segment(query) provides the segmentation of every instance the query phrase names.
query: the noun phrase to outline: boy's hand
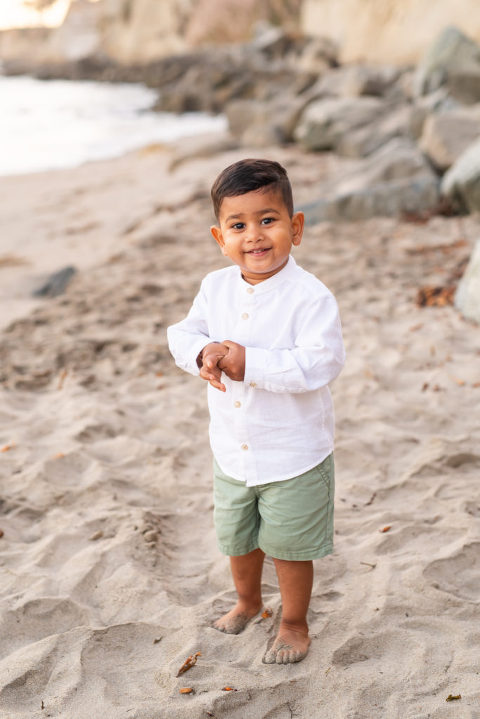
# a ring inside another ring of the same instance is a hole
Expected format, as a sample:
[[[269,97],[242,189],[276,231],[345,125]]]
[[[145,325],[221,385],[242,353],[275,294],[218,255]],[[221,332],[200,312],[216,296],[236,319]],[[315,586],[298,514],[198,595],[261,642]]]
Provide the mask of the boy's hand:
[[[218,363],[226,354],[228,352],[228,348],[223,344],[214,342],[207,344],[202,351],[201,356],[201,360],[200,377],[206,380],[214,387],[225,393],[226,389],[224,384],[220,382],[221,374],[222,370],[219,368]]]
[[[227,352],[218,362],[218,367],[231,379],[237,381],[243,381],[245,372],[245,347],[229,340],[223,340],[222,346],[227,347]]]

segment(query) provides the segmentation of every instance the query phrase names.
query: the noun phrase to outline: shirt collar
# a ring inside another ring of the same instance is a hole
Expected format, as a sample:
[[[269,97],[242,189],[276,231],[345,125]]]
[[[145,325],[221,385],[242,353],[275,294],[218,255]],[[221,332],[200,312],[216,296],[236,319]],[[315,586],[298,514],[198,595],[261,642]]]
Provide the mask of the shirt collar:
[[[265,293],[275,288],[284,282],[294,274],[297,266],[295,261],[292,255],[289,255],[288,262],[282,270],[271,277],[263,281],[253,285],[245,281],[242,276],[240,270],[238,272],[239,283],[243,289],[247,289],[252,288],[256,295]]]

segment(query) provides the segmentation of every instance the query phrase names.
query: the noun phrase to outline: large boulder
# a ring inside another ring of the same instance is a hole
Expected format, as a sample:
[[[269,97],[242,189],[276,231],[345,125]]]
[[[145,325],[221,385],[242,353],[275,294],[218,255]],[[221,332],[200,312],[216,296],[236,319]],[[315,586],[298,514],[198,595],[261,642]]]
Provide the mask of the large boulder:
[[[311,203],[301,208],[305,213],[307,223],[313,224],[325,220],[335,221],[342,220],[352,221],[377,216],[400,216],[404,215],[427,216],[438,206],[439,198],[438,179],[423,157],[421,152],[410,142],[404,139],[396,138],[368,158],[360,162],[357,168],[338,181],[332,191],[320,200]]]
[[[398,67],[379,65],[373,66],[362,64],[357,65],[347,65],[335,68],[324,73],[316,86],[319,95],[339,97],[384,96],[391,93],[403,71]]]
[[[354,129],[343,136],[338,144],[336,149],[339,154],[349,157],[367,157],[385,145],[394,138],[407,136],[411,113],[411,109],[407,104],[399,106],[393,106],[368,124]]]
[[[437,169],[443,172],[449,168],[476,139],[480,137],[480,105],[475,105],[470,108],[466,108],[444,112],[430,114],[425,121],[420,142],[420,147]]]
[[[480,46],[455,27],[451,26],[444,30],[429,49],[418,66],[414,84],[414,90],[416,95],[423,95],[433,92],[445,84],[451,94],[460,101],[468,104],[480,102]]]
[[[475,247],[464,275],[459,284],[455,297],[455,305],[465,317],[480,323],[480,241],[477,241]]]
[[[280,92],[276,98],[268,102],[251,99],[239,99],[228,103],[225,110],[231,134],[245,145],[257,147],[269,146],[277,144],[284,144],[292,140],[294,130],[305,105],[305,101],[300,97]]]
[[[446,112],[464,107],[461,104],[450,96],[447,89],[443,87],[428,95],[412,99],[409,127],[409,133],[412,138],[420,141],[426,119],[430,114],[435,113]]]
[[[341,154],[342,140],[353,131],[365,126],[372,124],[385,109],[384,104],[380,99],[372,97],[361,97],[359,98],[332,98],[315,101],[308,106],[302,116],[294,134],[295,139],[308,150],[319,151],[335,150]]]
[[[443,195],[448,198],[455,205],[461,209],[473,212],[480,210],[480,140],[478,140],[465,150],[465,151],[448,171],[443,178],[441,189]]]

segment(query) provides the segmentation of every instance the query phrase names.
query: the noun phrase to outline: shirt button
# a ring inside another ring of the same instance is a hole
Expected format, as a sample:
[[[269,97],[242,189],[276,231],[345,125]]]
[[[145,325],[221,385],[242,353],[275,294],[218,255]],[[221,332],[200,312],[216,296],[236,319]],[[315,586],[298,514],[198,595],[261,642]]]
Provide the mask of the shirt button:
[[[248,445],[246,444],[242,444],[241,447],[244,450],[248,450]]]
[[[242,319],[244,319],[245,320],[249,318],[249,314],[245,312],[241,315]]]
[[[247,293],[252,294],[254,293],[254,288],[251,287],[246,289]]]
[[[257,386],[255,382],[253,381],[252,380],[249,384],[249,386],[253,388]]]
[[[235,401],[234,404],[235,407],[237,408],[241,407],[241,402],[239,401]]]

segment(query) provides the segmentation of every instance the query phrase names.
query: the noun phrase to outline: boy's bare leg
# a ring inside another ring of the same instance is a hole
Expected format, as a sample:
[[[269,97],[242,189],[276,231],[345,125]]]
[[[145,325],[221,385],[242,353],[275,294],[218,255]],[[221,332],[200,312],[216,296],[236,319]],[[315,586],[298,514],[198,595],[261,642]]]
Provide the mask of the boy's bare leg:
[[[282,601],[282,616],[278,634],[272,647],[266,653],[263,659],[264,663],[271,663],[286,664],[301,661],[307,654],[310,642],[306,617],[311,595],[313,580],[313,561],[290,561],[274,559],[279,583]]]
[[[243,630],[248,622],[262,608],[261,579],[265,554],[262,550],[257,549],[245,555],[230,557],[231,570],[238,597],[238,601],[234,608],[214,623],[214,627],[223,632],[230,634],[238,634]]]

